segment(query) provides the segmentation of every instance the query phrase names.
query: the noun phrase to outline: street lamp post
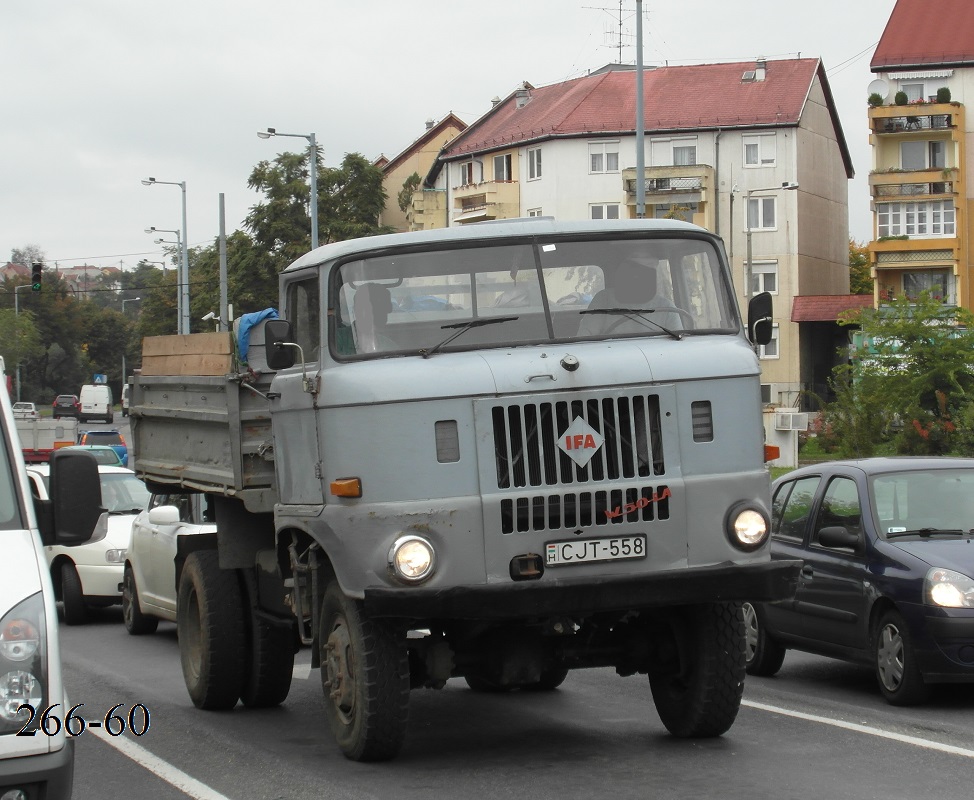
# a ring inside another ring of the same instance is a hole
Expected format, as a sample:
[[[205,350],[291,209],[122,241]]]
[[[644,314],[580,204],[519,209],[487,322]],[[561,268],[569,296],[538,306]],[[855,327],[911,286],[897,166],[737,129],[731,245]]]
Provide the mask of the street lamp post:
[[[31,284],[26,284],[14,287],[15,301],[15,325],[16,337],[19,345],[19,297],[18,292],[22,289],[27,289],[32,288]],[[20,359],[20,355],[18,350],[15,372],[15,381],[16,399],[19,403],[21,399],[21,382]]]
[[[173,182],[157,180],[154,176],[142,180],[142,184],[148,186],[159,184],[175,185],[180,187],[182,194],[182,266],[179,281],[180,286],[179,293],[179,324],[177,329],[179,333],[188,334],[190,330],[189,301],[189,273],[187,239],[188,239],[187,228],[186,182]]]
[[[744,278],[744,295],[745,301],[750,297],[753,267],[752,260],[752,233],[750,200],[752,195],[757,193],[772,192],[783,190],[798,190],[799,184],[795,182],[783,182],[780,186],[749,189],[746,193],[745,215],[746,219],[746,260]]]
[[[315,250],[318,246],[318,207],[317,184],[317,150],[315,133],[306,134],[298,134],[280,133],[273,128],[269,128],[265,131],[256,133],[259,138],[268,139],[274,136],[281,136],[307,139],[309,143],[310,159],[310,205],[311,227],[311,247]]]
[[[126,366],[126,350],[128,338],[127,336],[123,344],[122,359],[122,383],[123,387],[127,383]],[[123,317],[125,313],[125,303],[140,301],[142,297],[136,297],[121,300],[122,311]]]

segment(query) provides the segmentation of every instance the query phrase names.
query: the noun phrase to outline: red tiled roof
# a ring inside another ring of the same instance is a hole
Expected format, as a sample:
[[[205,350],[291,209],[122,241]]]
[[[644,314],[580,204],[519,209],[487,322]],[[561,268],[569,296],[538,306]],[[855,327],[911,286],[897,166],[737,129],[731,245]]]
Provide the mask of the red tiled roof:
[[[744,62],[662,67],[644,71],[644,112],[646,133],[741,127],[797,126],[813,82],[818,76],[828,97],[837,136],[849,171],[852,167],[825,73],[819,59],[768,60],[765,81],[742,81],[743,74],[756,68],[754,62]],[[635,70],[631,68],[616,68],[560,83],[529,90],[531,101],[519,109],[515,92],[498,104],[454,140],[442,153],[447,160],[472,154],[554,137],[630,133],[635,132]]]
[[[878,72],[895,68],[930,68],[936,66],[959,66],[974,63],[974,2],[970,0],[897,0],[871,62],[871,71]]]
[[[792,322],[836,321],[840,313],[873,306],[873,297],[870,293],[865,295],[807,295],[794,297],[791,319]]]

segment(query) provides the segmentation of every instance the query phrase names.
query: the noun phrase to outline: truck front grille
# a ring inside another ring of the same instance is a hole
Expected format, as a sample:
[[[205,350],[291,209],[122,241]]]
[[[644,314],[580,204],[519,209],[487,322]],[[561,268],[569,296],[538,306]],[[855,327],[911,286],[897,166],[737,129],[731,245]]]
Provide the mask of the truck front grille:
[[[563,485],[586,484],[663,475],[665,467],[661,438],[660,403],[657,395],[634,395],[547,402],[498,405],[491,408],[497,483],[499,489]],[[585,467],[580,467],[558,447],[559,438],[579,416],[604,437],[604,442]]]
[[[501,500],[501,532],[506,534],[525,532],[579,528],[623,523],[670,519],[669,489],[665,486],[652,487],[645,486],[622,489],[587,491],[557,495],[539,495]]]

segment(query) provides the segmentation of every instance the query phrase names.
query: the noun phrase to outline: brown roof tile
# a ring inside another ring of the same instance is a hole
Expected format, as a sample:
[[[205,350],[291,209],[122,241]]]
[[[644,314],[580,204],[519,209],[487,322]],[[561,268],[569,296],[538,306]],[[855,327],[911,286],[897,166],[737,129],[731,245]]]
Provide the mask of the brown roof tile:
[[[878,72],[896,68],[923,68],[956,66],[974,63],[974,2],[970,0],[897,0],[871,62],[871,71]]]
[[[791,322],[836,321],[842,312],[872,307],[873,303],[873,297],[870,293],[866,295],[807,295],[794,297],[791,318]]]

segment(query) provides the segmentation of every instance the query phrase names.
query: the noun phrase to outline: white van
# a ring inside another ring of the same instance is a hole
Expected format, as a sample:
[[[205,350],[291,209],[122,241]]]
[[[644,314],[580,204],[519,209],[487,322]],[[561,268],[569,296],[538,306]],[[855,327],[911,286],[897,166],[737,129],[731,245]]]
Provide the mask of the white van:
[[[80,396],[81,409],[79,421],[84,423],[92,419],[99,419],[109,423],[113,423],[113,397],[110,387],[105,384],[90,384],[82,386]]]
[[[39,726],[45,710],[62,720],[71,707],[63,683],[58,637],[58,617],[51,578],[42,548],[43,544],[78,544],[101,535],[105,517],[101,514],[97,466],[90,454],[63,450],[51,456],[52,485],[57,487],[55,500],[35,503],[32,499],[9,399],[0,391],[0,577],[0,716],[0,797],[71,798],[74,764],[74,741],[64,733],[64,724]],[[97,493],[97,507],[92,507],[88,498],[91,492]],[[33,714],[23,705],[33,706]]]

